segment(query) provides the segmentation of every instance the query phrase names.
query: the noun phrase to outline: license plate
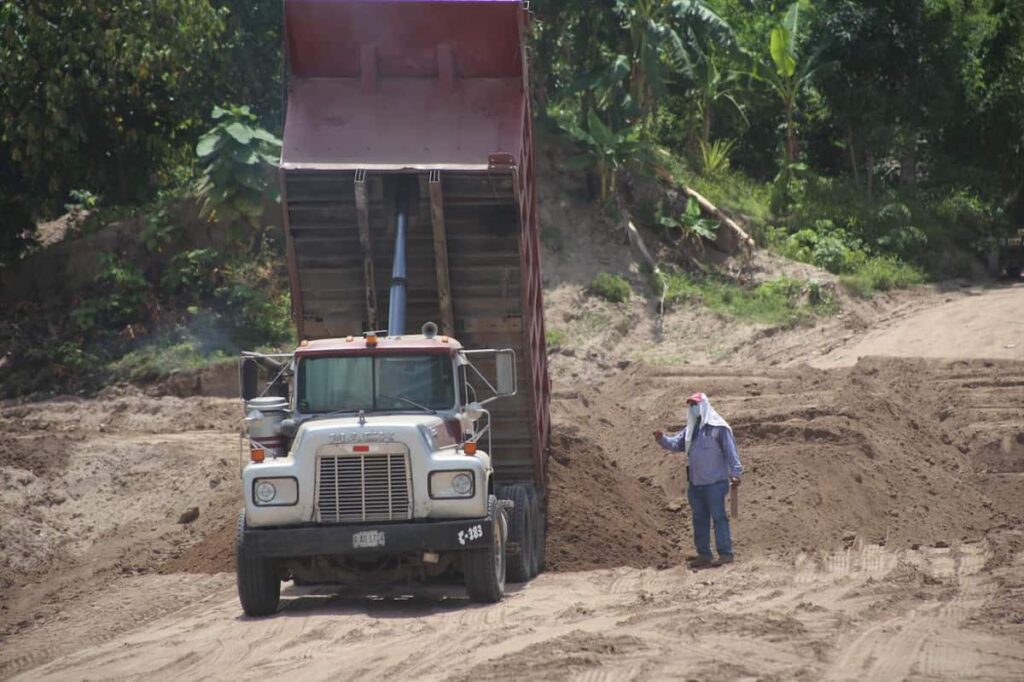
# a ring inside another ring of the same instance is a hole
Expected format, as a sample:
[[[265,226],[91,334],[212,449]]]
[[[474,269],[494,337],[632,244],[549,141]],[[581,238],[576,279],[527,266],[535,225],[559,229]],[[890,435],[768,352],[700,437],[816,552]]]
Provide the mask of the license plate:
[[[353,547],[358,549],[384,547],[386,542],[386,537],[384,531],[374,530],[364,531],[356,533],[352,536]]]

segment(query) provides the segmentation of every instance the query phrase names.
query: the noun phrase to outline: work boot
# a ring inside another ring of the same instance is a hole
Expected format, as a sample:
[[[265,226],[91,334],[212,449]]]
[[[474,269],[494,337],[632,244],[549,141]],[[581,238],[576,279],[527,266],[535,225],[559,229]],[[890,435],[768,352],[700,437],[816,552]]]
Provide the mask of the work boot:
[[[698,568],[711,566],[714,562],[712,556],[708,555],[699,555],[688,560],[689,567]]]
[[[712,564],[716,566],[720,566],[728,564],[734,562],[734,556],[731,554],[721,554]]]

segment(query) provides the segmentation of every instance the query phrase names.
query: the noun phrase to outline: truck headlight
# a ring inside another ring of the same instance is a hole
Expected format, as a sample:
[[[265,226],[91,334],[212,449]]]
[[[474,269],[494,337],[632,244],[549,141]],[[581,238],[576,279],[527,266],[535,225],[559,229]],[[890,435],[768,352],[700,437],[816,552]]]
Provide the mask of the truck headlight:
[[[277,493],[276,488],[272,482],[265,480],[263,480],[256,483],[254,490],[254,497],[258,503],[266,504],[272,502],[276,496]]]
[[[277,478],[258,478],[253,481],[252,497],[256,506],[292,506],[298,503],[298,484],[297,479],[290,477],[279,477]]]
[[[430,474],[429,482],[430,496],[435,499],[472,498],[475,493],[475,477],[473,471],[438,471]]]

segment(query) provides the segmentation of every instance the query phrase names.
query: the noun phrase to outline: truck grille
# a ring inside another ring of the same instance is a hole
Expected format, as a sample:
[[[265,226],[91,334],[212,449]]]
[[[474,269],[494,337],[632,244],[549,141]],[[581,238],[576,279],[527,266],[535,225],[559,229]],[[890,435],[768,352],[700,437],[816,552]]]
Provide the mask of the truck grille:
[[[318,464],[317,482],[319,521],[327,523],[406,520],[411,518],[411,512],[407,458],[406,454],[382,453],[381,454],[320,456]]]

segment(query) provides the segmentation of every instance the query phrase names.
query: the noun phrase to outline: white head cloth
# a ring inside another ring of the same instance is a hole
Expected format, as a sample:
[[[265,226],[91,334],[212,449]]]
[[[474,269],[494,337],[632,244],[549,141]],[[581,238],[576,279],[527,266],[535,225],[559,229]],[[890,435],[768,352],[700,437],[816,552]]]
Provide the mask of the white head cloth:
[[[732,431],[728,423],[711,405],[705,393],[698,393],[690,397],[692,398],[699,396],[699,403],[700,425],[722,426]],[[689,453],[696,422],[689,410],[688,404],[687,419],[687,428],[685,440],[685,450],[687,454]]]

